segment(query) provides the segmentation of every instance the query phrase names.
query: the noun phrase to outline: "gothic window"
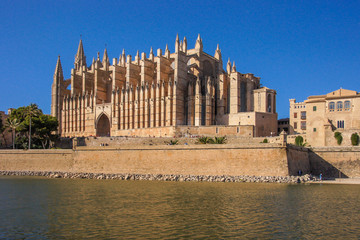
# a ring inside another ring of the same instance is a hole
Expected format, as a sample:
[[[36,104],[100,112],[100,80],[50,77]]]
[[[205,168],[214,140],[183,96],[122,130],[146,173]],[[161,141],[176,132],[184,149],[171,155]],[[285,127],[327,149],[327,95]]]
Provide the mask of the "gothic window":
[[[246,84],[245,82],[241,82],[240,85],[240,90],[241,104],[240,111],[242,112],[246,112],[247,110],[247,94],[246,96],[247,92]]]
[[[342,101],[338,101],[336,104],[337,111],[342,111],[343,109],[343,102]]]
[[[349,111],[350,109],[350,101],[345,101],[344,104],[344,109],[345,111]]]
[[[267,112],[271,112],[272,108],[271,110],[271,96],[272,95],[268,94],[267,101]]]
[[[334,102],[330,102],[329,105],[329,111],[332,112],[335,110],[335,103]]]

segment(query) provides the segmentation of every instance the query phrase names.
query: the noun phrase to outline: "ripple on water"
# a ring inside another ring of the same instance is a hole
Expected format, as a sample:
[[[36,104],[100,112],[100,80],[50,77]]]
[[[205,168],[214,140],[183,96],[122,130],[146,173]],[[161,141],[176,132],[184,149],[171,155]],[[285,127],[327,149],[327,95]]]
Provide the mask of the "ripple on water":
[[[292,185],[282,184],[169,182],[96,180],[31,178],[27,177],[5,177],[0,180],[0,238],[41,239],[68,238],[72,239],[91,238],[102,238],[111,239],[126,238],[147,239],[224,238],[298,239],[324,239],[331,238],[354,239],[359,238],[360,226],[360,195],[360,186],[340,185]]]

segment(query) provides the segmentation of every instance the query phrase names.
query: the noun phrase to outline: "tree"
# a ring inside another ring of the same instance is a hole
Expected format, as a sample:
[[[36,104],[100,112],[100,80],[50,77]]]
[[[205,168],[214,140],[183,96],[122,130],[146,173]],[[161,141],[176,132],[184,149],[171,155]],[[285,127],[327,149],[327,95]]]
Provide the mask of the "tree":
[[[58,122],[56,118],[48,115],[42,115],[39,115],[39,117],[34,119],[34,124],[36,127],[35,131],[35,135],[37,136],[40,141],[43,148],[50,148],[50,144],[52,140],[53,142],[57,137],[58,136],[52,133],[57,130],[58,126]]]
[[[38,107],[37,105],[32,103],[27,107],[25,109],[24,113],[27,118],[29,118],[29,145],[28,149],[32,148],[31,147],[31,133],[32,117],[37,116],[40,114],[42,114],[42,112]]]
[[[8,117],[6,124],[6,126],[12,130],[13,145],[13,149],[15,149],[15,142],[16,128],[18,128],[20,124],[20,121],[18,119],[14,118],[13,119],[9,118]]]
[[[359,145],[359,135],[357,133],[353,133],[351,136],[351,142],[353,146],[355,146]]]
[[[335,131],[334,136],[337,141],[338,145],[341,145],[343,138],[341,133],[340,132],[336,132]]]
[[[26,149],[27,148],[50,148],[53,141],[59,136],[55,134],[58,127],[58,122],[56,118],[42,113],[41,109],[38,108],[36,104],[32,104],[25,107],[21,107],[14,109],[9,117],[11,120],[15,119],[19,119],[20,125],[15,129],[19,133],[15,141],[18,147]]]

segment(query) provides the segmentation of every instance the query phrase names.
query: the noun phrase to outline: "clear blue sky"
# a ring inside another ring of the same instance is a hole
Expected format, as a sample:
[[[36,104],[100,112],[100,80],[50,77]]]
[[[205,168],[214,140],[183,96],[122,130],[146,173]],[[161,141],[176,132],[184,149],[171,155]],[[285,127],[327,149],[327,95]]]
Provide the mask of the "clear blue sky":
[[[294,98],[298,101],[304,101],[307,96],[324,94],[342,87],[360,92],[360,1],[324,1],[190,1],[40,1],[2,0],[0,11],[0,33],[0,110],[37,103],[46,113],[50,113],[51,95],[51,87],[57,56],[60,54],[65,78],[69,78],[81,33],[88,65],[99,50],[102,55],[106,43],[110,59],[119,56],[124,47],[127,54],[135,55],[137,50],[148,53],[151,46],[164,49],[167,44],[173,53],[176,34],[179,33],[181,40],[185,35],[188,40],[188,46],[193,48],[198,32],[202,36],[205,51],[213,55],[217,44],[220,44],[225,65],[228,58],[236,62],[237,70],[243,73],[251,72],[262,78],[263,85],[277,90],[277,109],[280,119],[289,115],[289,99]]]

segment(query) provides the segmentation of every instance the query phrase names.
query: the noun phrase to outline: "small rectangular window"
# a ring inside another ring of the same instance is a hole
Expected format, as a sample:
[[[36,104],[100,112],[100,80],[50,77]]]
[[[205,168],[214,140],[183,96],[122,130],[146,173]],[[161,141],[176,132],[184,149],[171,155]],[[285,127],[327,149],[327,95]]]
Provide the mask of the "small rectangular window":
[[[301,119],[305,120],[306,118],[306,111],[302,111],[301,114]]]
[[[216,132],[218,135],[219,131],[218,127],[216,127],[216,128]]]
[[[294,115],[294,118],[297,118],[297,113],[295,111]]]
[[[313,128],[313,132],[316,132],[316,128]]]
[[[294,129],[297,129],[297,122],[294,122]]]
[[[306,121],[301,121],[301,128],[302,130],[306,130]]]
[[[317,107],[315,106],[313,106],[313,111],[316,111],[317,109]]]
[[[238,126],[237,128],[237,133],[239,133],[239,129],[240,130]]]

